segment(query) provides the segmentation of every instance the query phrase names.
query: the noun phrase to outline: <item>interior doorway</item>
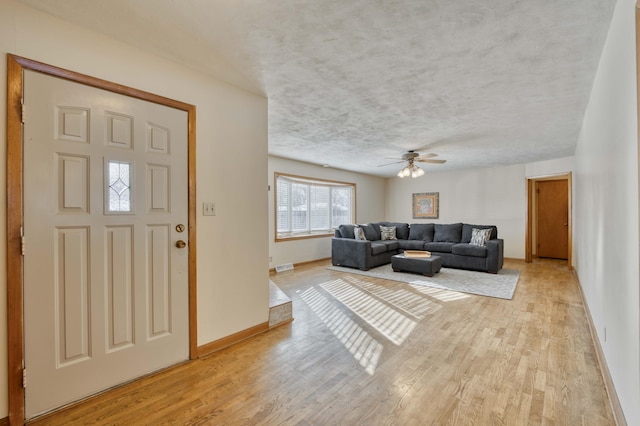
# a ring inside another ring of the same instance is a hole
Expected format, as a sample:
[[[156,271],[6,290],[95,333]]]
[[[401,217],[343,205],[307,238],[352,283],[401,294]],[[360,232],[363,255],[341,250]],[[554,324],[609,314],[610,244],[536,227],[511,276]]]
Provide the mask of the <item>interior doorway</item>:
[[[572,269],[572,240],[571,207],[572,177],[571,173],[555,175],[527,178],[527,221],[525,257],[526,262],[531,262],[533,258],[541,257],[561,259],[566,259],[568,266]]]
[[[535,255],[538,257],[568,260],[568,235],[567,231],[568,223],[568,187],[567,180],[561,179],[556,180],[546,180],[536,181],[535,185],[536,213],[536,234]]]

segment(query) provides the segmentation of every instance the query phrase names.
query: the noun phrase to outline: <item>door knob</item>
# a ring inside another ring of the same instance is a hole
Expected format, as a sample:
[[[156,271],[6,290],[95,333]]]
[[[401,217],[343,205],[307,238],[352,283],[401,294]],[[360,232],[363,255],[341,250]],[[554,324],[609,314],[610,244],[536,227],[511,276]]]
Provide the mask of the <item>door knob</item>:
[[[176,245],[176,247],[181,249],[186,247],[186,242],[182,240],[178,240],[175,245]]]

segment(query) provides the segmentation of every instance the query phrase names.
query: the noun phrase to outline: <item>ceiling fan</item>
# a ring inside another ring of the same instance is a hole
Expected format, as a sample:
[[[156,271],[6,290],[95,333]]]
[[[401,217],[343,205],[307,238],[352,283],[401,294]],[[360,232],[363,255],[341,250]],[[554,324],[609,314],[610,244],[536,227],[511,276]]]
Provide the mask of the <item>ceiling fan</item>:
[[[429,153],[421,156],[419,153],[413,150],[410,150],[402,155],[402,159],[398,159],[398,161],[381,165],[379,167],[406,162],[408,164],[396,175],[401,178],[410,176],[414,178],[424,175],[424,170],[417,166],[415,162],[431,163],[436,164],[442,164],[446,162],[446,160],[433,159],[439,155],[434,153]]]

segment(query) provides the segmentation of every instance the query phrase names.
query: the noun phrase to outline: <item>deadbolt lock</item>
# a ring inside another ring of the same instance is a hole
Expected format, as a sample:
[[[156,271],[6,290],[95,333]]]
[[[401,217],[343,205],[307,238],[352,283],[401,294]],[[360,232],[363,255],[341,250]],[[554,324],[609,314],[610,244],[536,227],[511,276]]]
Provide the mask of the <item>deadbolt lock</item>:
[[[179,224],[175,226],[177,227],[175,228],[178,233],[182,233],[185,229],[185,226],[183,224]]]

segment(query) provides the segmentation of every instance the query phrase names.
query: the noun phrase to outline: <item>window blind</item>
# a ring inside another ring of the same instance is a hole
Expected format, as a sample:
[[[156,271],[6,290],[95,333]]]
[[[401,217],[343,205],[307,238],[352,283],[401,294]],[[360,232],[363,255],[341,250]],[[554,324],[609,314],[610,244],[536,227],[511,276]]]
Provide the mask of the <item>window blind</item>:
[[[278,238],[332,233],[333,229],[341,224],[354,222],[353,209],[355,190],[355,184],[340,183],[306,178],[300,178],[276,174],[276,229]]]

